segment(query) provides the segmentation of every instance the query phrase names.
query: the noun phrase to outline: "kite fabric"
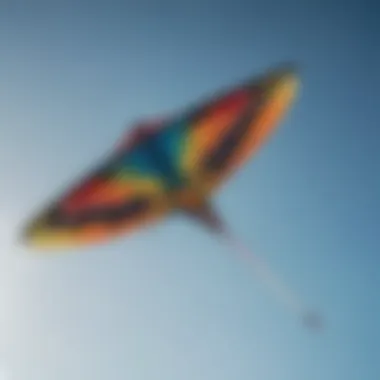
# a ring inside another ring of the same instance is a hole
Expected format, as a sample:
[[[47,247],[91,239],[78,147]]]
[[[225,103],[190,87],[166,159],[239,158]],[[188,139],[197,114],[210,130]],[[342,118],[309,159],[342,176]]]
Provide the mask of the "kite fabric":
[[[290,106],[297,89],[298,79],[293,70],[285,68],[274,71],[239,86],[169,119],[148,121],[137,126],[130,136],[124,139],[102,165],[50,205],[27,226],[23,239],[28,245],[38,248],[67,248],[99,243],[133,231],[149,223],[156,222],[173,211],[193,209],[199,207],[209,199],[215,190],[261,146]]]
[[[299,86],[298,76],[292,67],[280,67],[243,83],[183,111],[175,116],[145,121],[137,125],[121,139],[117,146],[101,165],[49,205],[27,224],[22,236],[23,242],[28,246],[40,249],[73,248],[105,242],[117,237],[128,234],[152,223],[156,223],[175,212],[192,217],[222,235],[227,236],[225,228],[210,205],[214,192],[262,146],[292,105]],[[314,319],[305,317],[309,324]]]

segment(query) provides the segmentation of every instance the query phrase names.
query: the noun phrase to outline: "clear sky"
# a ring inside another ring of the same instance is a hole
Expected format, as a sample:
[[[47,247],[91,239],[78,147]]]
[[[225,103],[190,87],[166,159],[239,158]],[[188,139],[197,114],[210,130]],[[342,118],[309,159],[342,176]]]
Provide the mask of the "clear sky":
[[[30,1],[5,0],[0,3],[0,380],[225,380],[229,379],[288,380],[376,380],[380,378],[380,274],[380,225],[379,86],[380,48],[379,5],[374,1],[297,0],[171,1]],[[290,59],[300,64],[303,88],[301,97],[275,137],[216,197],[216,203],[237,234],[268,261],[309,303],[323,310],[329,326],[324,334],[314,335],[302,328],[293,315],[269,295],[229,251],[193,224],[177,219],[106,246],[75,254],[37,258],[13,246],[20,222],[55,193],[104,156],[128,124],[145,115],[175,110],[217,89]]]

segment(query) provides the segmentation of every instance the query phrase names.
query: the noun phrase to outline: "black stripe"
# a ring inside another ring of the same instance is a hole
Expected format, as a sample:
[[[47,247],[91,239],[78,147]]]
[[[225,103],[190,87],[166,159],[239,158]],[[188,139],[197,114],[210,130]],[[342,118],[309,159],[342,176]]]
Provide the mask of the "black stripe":
[[[234,153],[238,150],[240,145],[248,131],[252,120],[261,104],[260,98],[255,97],[246,111],[237,121],[233,127],[228,130],[221,140],[216,149],[207,156],[204,165],[206,171],[218,172],[225,166],[227,165],[229,160],[233,157]]]
[[[142,198],[126,202],[123,204],[117,205],[110,207],[97,207],[85,210],[74,215],[68,215],[58,208],[53,208],[48,214],[46,222],[50,227],[77,227],[96,222],[117,223],[143,214],[149,210],[150,200]]]

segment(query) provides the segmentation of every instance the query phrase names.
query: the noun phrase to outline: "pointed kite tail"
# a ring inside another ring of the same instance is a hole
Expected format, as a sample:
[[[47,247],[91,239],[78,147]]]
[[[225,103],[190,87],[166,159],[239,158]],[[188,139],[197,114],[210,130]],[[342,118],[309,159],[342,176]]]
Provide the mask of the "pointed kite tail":
[[[320,316],[316,313],[307,309],[297,294],[283,282],[280,279],[269,267],[266,263],[249,249],[238,239],[225,229],[221,234],[224,239],[233,250],[233,251],[238,253],[241,258],[248,264],[258,278],[276,294],[279,299],[285,303],[290,310],[300,316],[304,324],[308,327],[314,329],[318,329],[322,328],[322,321]]]
[[[278,295],[281,300],[285,302],[290,309],[297,313],[301,313],[304,308],[303,305],[297,296],[281,282],[279,278],[273,273],[265,262],[260,258],[252,253],[249,249],[233,236],[229,233],[224,232],[223,236],[225,240],[235,252],[237,252],[242,259],[254,270],[256,275]]]
[[[290,310],[300,316],[304,324],[308,327],[314,329],[318,329],[322,328],[322,321],[319,315],[307,309],[296,293],[283,283],[276,274],[272,271],[266,263],[249,249],[238,239],[226,227],[222,220],[210,204],[206,204],[197,210],[192,210],[190,214],[223,239],[236,254],[248,264],[258,278],[269,288],[276,294],[279,299],[285,303]]]

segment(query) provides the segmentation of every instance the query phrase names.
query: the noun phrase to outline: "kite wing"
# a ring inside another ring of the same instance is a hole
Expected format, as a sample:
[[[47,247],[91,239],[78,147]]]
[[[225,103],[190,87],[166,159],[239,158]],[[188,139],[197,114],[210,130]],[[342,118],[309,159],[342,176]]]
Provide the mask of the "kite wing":
[[[231,173],[243,164],[259,149],[291,104],[297,88],[297,78],[291,70],[281,70],[266,76],[261,79],[246,84],[214,100],[190,113],[187,117],[187,137],[183,147],[180,165],[184,173],[200,186],[206,194],[217,188]]]
[[[33,246],[50,248],[75,246],[96,243],[124,234],[144,225],[158,220],[175,207],[197,208],[231,173],[245,162],[261,145],[289,106],[295,93],[297,79],[292,71],[282,70],[250,83],[244,85],[188,113],[164,122],[150,122],[141,129],[142,133],[130,141],[126,140],[106,162],[76,186],[58,199],[28,225],[23,236],[27,243]]]
[[[170,209],[166,193],[164,180],[154,166],[146,149],[142,146],[137,146],[136,148],[126,152],[120,152],[109,158],[107,162],[84,179],[79,184],[52,203],[43,213],[32,220],[25,231],[24,238],[29,245],[39,248],[67,248],[102,242],[107,240],[132,231],[142,226],[156,221],[163,217]]]

